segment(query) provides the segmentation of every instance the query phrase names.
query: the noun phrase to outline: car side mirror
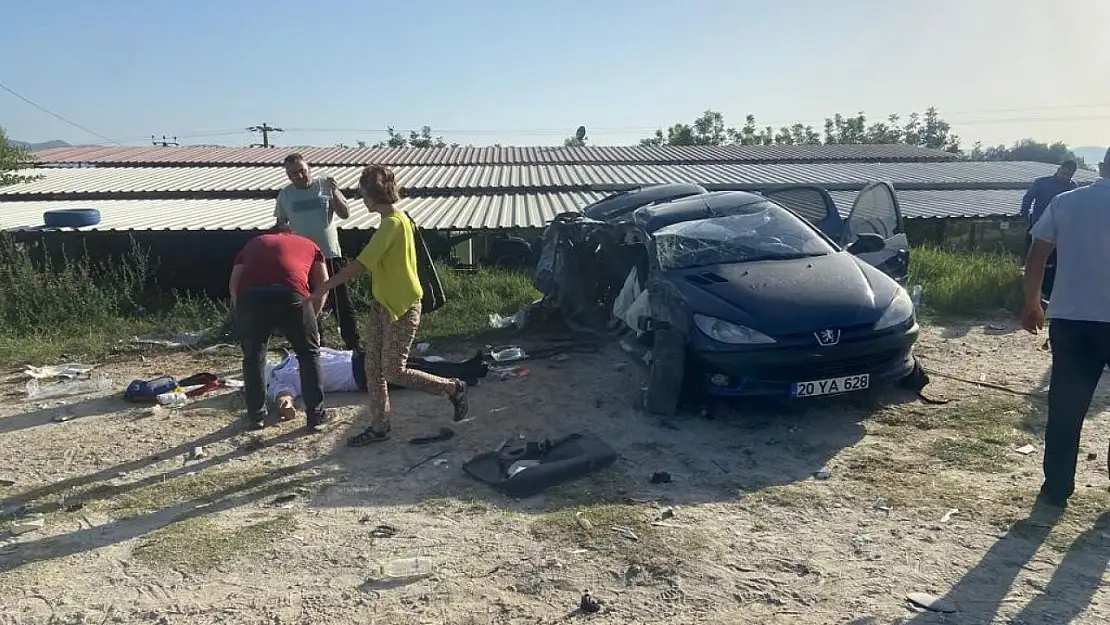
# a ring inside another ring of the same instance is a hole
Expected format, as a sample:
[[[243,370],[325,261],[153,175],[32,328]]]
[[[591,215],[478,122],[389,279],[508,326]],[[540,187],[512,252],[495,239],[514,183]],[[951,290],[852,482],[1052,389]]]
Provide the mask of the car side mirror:
[[[857,239],[846,248],[848,252],[854,255],[872,253],[882,251],[886,245],[884,238],[880,235],[873,233],[862,233],[857,236]]]

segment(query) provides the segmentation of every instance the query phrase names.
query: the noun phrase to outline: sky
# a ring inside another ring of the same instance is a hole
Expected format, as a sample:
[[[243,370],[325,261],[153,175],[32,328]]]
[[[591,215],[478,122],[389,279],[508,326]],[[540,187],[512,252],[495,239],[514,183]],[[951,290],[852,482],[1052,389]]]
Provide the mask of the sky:
[[[1077,145],[1110,145],[1110,2],[1103,0],[697,0],[411,0],[389,3],[366,0],[193,0],[189,2],[138,0],[0,0],[6,25],[0,43],[0,83],[70,124],[0,89],[0,122],[10,137],[30,141],[60,139],[73,143],[149,144],[151,135],[177,136],[182,144],[247,145],[259,139],[244,129],[264,122],[286,129],[273,139],[279,145],[327,145],[384,140],[386,125],[405,131],[427,125],[450,141],[466,144],[556,145],[584,124],[592,145],[627,145],[679,121],[688,123],[708,108],[723,112],[727,123],[739,126],[750,112],[762,126],[807,122],[819,128],[828,115],[861,111],[876,118],[936,107],[968,147],[976,140],[992,145],[1028,137]]]

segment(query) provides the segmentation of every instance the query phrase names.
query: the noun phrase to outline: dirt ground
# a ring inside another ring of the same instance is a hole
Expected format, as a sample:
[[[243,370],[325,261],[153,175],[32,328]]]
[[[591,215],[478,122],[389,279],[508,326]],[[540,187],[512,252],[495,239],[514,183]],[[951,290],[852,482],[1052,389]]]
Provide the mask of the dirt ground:
[[[401,390],[394,394],[394,438],[386,443],[355,450],[342,443],[361,426],[357,396],[331,396],[340,422],[322,435],[306,435],[296,422],[256,433],[244,430],[238,394],[213,395],[176,411],[133,407],[112,396],[25,403],[20,377],[11,371],[0,413],[0,527],[41,517],[45,526],[20,535],[0,534],[0,623],[317,623],[462,624],[611,623],[975,624],[1106,623],[1110,617],[1110,594],[1103,588],[1110,552],[1106,396],[1103,388],[1084,433],[1077,496],[1055,526],[1025,522],[1038,486],[1047,353],[1038,349],[1040,342],[1005,320],[924,327],[918,353],[931,371],[1014,389],[1015,393],[935,376],[925,395],[951,403],[930,405],[896,392],[787,406],[748,403],[714,407],[703,415],[660,420],[634,408],[640,373],[615,349],[526,362],[530,375],[505,379],[492,375],[471,393],[472,422],[454,426],[454,439],[423,447],[407,443],[449,424],[447,401]],[[471,480],[459,468],[465,460],[508,439],[537,440],[578,432],[599,434],[621,454],[615,467],[523,501],[511,500]],[[230,372],[237,368],[236,352],[204,357],[153,350],[122,354],[102,366],[121,390],[126,381],[159,373]],[[408,584],[375,583],[378,563],[414,555],[432,563],[432,575]],[[914,591],[946,599],[954,614],[916,610],[905,598]],[[603,602],[597,615],[576,612],[585,590]],[[651,484],[649,475],[669,471],[672,483]],[[390,537],[374,536],[383,523],[398,530]]]

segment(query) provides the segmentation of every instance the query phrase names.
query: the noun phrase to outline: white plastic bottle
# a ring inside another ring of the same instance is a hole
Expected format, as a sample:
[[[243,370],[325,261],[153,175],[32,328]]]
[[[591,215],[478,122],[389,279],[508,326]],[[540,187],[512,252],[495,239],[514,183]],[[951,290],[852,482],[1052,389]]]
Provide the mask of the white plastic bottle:
[[[412,557],[395,559],[379,563],[377,580],[412,580],[430,576],[433,572],[432,561],[421,557]]]
[[[25,388],[27,399],[46,399],[71,396],[103,391],[111,388],[112,380],[100,372],[96,372],[88,379],[74,379],[51,385],[42,385],[38,379],[33,379],[27,382]]]
[[[184,392],[178,391],[174,391],[172,392],[164,393],[157,396],[157,402],[163,406],[173,408],[183,406],[188,403],[188,397]]]

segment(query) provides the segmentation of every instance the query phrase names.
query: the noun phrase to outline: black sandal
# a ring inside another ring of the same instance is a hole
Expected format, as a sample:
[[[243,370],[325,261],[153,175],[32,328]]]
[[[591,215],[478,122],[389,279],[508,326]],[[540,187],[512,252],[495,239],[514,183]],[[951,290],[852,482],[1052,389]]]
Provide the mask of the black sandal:
[[[359,447],[369,445],[374,443],[386,441],[389,437],[389,429],[382,431],[376,431],[372,426],[366,428],[363,432],[348,439],[347,444],[352,447]]]
[[[467,383],[459,379],[457,382],[457,391],[448,397],[454,409],[453,420],[456,422],[460,422],[466,419],[468,415],[469,409],[467,394],[468,390]]]

